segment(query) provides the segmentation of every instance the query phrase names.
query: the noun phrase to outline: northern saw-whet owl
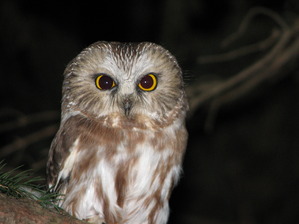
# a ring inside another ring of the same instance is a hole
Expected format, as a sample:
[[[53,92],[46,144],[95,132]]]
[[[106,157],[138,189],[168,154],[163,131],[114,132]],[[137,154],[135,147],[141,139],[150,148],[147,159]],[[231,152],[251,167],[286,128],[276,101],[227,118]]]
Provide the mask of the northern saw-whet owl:
[[[181,69],[173,55],[161,46],[148,42],[136,43],[96,42],[85,49],[69,63],[64,74],[61,122],[60,127],[51,145],[47,167],[47,179],[49,188],[62,195],[59,206],[79,219],[87,220],[94,223],[119,224],[166,224],[169,213],[169,206],[168,202],[173,186],[177,183],[179,178],[188,135],[185,126],[185,118],[188,108]]]

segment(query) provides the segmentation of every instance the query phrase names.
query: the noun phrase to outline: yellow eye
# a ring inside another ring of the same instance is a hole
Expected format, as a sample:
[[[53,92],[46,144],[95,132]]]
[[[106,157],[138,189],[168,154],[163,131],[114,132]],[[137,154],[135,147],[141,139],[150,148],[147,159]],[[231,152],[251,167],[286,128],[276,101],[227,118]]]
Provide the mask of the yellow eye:
[[[138,85],[139,88],[144,91],[151,91],[155,89],[157,85],[157,78],[154,74],[150,73],[146,75],[140,80],[140,81]]]
[[[95,83],[98,89],[103,90],[108,90],[116,86],[116,85],[113,79],[109,76],[104,74],[100,74],[100,75],[96,77]]]

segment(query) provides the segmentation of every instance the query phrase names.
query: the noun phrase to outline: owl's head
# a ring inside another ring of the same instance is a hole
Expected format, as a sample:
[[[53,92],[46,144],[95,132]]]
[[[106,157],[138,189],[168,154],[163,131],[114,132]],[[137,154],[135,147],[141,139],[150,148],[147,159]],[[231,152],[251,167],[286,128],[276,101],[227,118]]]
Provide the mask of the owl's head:
[[[135,122],[139,120],[143,122],[146,120],[163,123],[170,122],[170,118],[175,119],[183,110],[185,113],[187,107],[182,76],[182,72],[174,56],[169,53],[166,49],[156,44],[146,42],[138,43],[96,42],[82,51],[77,57],[73,59],[67,67],[64,74],[62,114],[67,117],[71,113],[81,113],[94,119],[110,119],[112,123],[122,119]]]

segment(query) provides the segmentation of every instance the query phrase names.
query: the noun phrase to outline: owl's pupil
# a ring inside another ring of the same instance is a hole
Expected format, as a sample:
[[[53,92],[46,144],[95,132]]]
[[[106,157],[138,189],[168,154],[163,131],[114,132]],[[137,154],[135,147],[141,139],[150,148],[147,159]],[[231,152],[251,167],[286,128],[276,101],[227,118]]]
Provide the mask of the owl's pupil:
[[[113,81],[110,77],[106,76],[103,76],[100,81],[100,86],[101,84],[102,89],[110,89],[112,87]]]
[[[150,89],[153,85],[153,80],[151,76],[147,75],[148,76],[145,76],[141,79],[140,84],[144,89]]]

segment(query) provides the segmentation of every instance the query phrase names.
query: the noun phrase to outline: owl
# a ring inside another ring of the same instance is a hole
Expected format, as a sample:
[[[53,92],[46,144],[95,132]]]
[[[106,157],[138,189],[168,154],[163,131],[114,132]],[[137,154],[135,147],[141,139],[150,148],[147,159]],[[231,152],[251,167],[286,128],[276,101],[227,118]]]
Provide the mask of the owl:
[[[157,44],[146,42],[136,43],[96,42],[85,49],[69,63],[65,70],[62,94],[62,107],[60,127],[51,145],[47,165],[47,177],[48,187],[53,191],[62,195],[59,201],[58,205],[72,215],[80,219],[95,223],[118,224],[163,224],[167,223],[169,212],[169,200],[171,192],[179,178],[188,135],[185,126],[185,118],[188,108],[181,69],[175,57],[168,51]]]

